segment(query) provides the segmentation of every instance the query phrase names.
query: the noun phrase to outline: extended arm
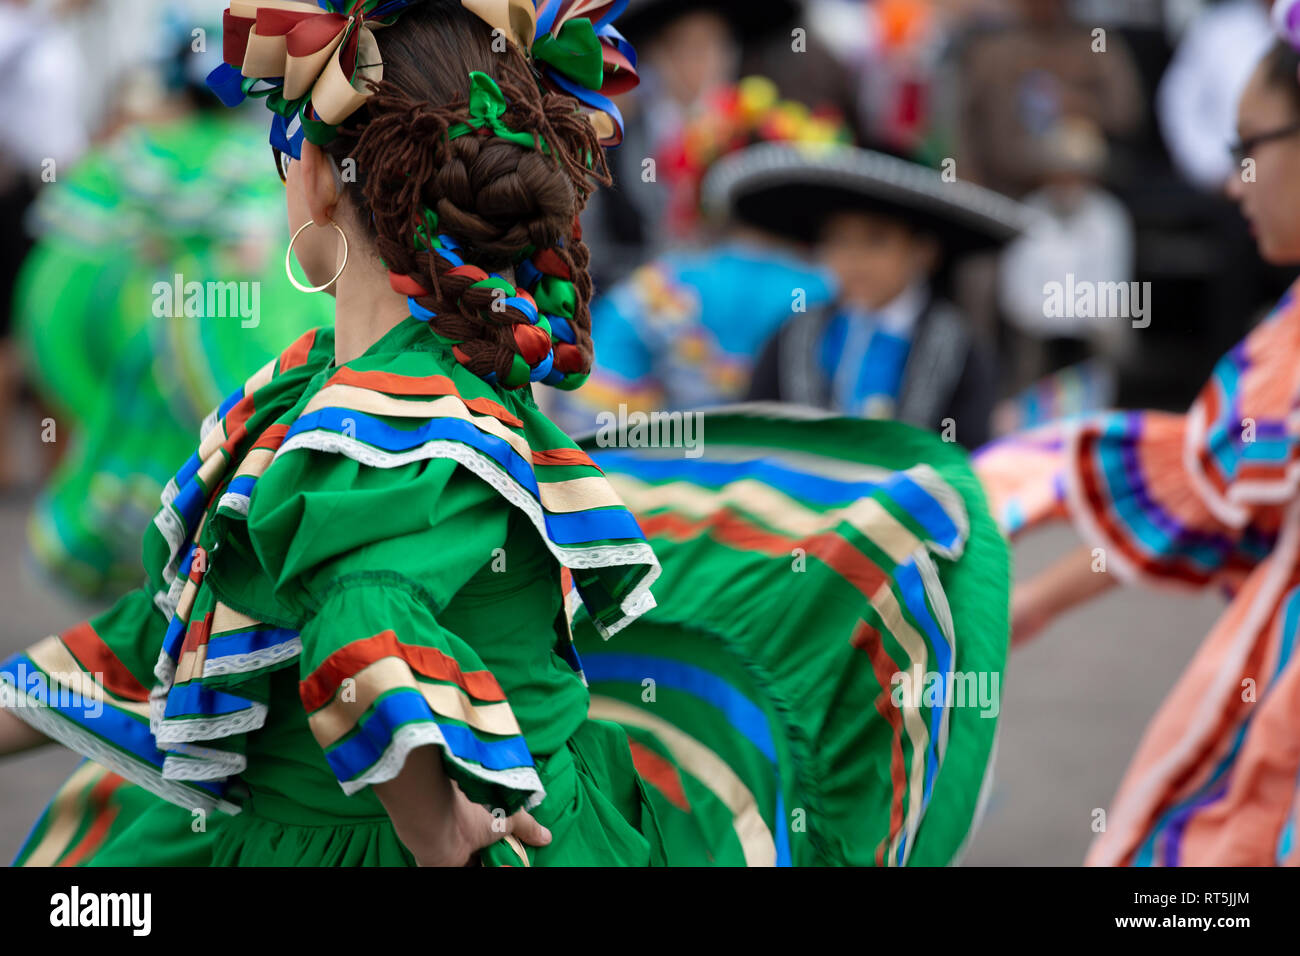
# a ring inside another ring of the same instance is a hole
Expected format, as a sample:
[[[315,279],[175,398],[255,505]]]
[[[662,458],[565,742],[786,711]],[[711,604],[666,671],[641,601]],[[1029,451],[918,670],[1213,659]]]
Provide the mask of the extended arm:
[[[35,749],[50,743],[50,739],[35,729],[8,710],[0,708],[0,757]]]
[[[1113,588],[1118,583],[1114,575],[1101,571],[1095,571],[1093,549],[1085,545],[1069,553],[1041,573],[1017,586],[1012,599],[1012,645],[1017,646],[1028,642],[1059,615]]]

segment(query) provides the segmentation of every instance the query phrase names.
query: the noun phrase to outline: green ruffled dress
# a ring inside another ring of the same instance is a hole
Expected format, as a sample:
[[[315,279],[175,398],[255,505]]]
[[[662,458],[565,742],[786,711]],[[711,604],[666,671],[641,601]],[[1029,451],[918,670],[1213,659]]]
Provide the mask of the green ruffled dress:
[[[995,716],[943,697],[891,700],[893,673],[966,670],[1000,674],[1006,650],[1007,553],[960,451],[914,429],[882,423],[782,422],[743,415],[709,418],[708,454],[697,462],[674,450],[625,450],[629,435],[580,449],[537,410],[529,394],[492,387],[457,364],[448,344],[413,317],[398,325],[360,359],[335,368],[330,331],[308,333],[228,399],[206,425],[200,449],[172,480],[144,544],[149,583],[102,616],[0,663],[0,688],[20,717],[164,799],[137,813],[171,836],[171,860],[229,865],[411,865],[370,785],[393,778],[412,747],[434,745],[465,794],[501,815],[527,807],[555,836],[540,850],[506,839],[482,853],[487,865],[827,864],[948,862],[973,826],[988,771]],[[655,551],[667,557],[659,610],[649,592],[661,569]],[[30,858],[49,834],[44,820],[19,859]],[[150,847],[137,844],[137,863],[155,862]],[[99,688],[76,680],[84,673],[104,675]]]

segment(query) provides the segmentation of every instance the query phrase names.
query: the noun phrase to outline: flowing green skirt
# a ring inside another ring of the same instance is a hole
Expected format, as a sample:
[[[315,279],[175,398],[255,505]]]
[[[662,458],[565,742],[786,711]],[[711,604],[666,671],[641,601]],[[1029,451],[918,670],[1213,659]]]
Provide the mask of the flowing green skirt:
[[[654,610],[605,643],[580,612],[574,620],[575,643],[591,693],[590,720],[552,760],[562,763],[536,815],[546,824],[548,800],[586,804],[576,818],[597,823],[559,831],[540,862],[550,865],[943,865],[957,860],[976,821],[989,784],[1008,637],[1009,556],[961,448],[897,423],[795,418],[750,409],[707,414],[702,456],[623,432],[584,444],[636,515],[663,566]],[[113,861],[253,866],[292,857],[302,865],[410,865],[412,861],[372,794],[346,798],[347,814],[255,798],[238,817],[211,817],[202,839],[195,839],[193,816],[126,784],[111,791],[117,810],[102,850],[52,860],[42,841],[60,812],[52,804],[19,858],[20,863]],[[534,855],[504,840],[482,854],[488,865],[526,865]],[[138,815],[150,836],[129,846],[110,835],[129,830]]]

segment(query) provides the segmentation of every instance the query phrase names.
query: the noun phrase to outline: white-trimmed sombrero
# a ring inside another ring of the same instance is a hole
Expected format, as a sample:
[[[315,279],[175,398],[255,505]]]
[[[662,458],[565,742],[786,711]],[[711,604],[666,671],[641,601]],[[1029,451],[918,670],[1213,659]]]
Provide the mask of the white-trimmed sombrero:
[[[827,217],[837,211],[866,210],[893,213],[917,227],[936,235],[951,254],[998,247],[1025,232],[1036,214],[1021,204],[1003,195],[968,182],[946,181],[939,171],[886,154],[849,146],[798,145],[787,143],[763,143],[744,149],[717,161],[702,183],[702,202],[707,215],[732,219],[797,241],[814,242]]]

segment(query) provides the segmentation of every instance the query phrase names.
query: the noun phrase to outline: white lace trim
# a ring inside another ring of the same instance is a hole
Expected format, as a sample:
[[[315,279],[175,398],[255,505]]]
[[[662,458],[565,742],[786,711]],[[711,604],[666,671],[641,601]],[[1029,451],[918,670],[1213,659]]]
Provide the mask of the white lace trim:
[[[186,583],[187,579],[182,577],[178,577],[173,574],[170,587],[167,592],[159,591],[155,593],[153,600],[156,607],[163,612],[169,624],[176,614],[178,605]]]
[[[185,718],[163,718],[153,734],[160,745],[215,740],[259,729],[266,723],[267,705],[250,701],[250,708],[233,713],[209,717]],[[165,706],[166,696],[160,698]]]
[[[155,686],[151,691],[151,701],[156,696],[160,695],[165,699],[166,694],[173,682],[176,668],[176,663],[167,653],[164,648],[160,653],[154,669],[154,676],[159,686]]]
[[[24,706],[12,708],[11,712],[39,731],[171,803],[185,809],[219,810],[232,815],[240,812],[240,807],[228,801],[167,778],[75,723],[63,717],[26,692],[15,687],[15,694],[22,693],[26,699]],[[0,676],[0,681],[14,685]]]
[[[300,636],[275,645],[244,654],[206,659],[202,677],[211,677],[252,672],[296,658],[301,654],[302,646]]]
[[[587,569],[638,564],[647,565],[647,572],[639,584],[621,603],[622,618],[608,626],[596,625],[602,636],[608,638],[656,606],[649,589],[660,574],[661,568],[651,546],[644,541],[621,545],[610,545],[586,548],[565,548],[553,542],[547,533],[540,503],[494,462],[476,450],[460,442],[449,440],[434,440],[402,453],[385,452],[346,435],[320,430],[298,434],[283,444],[276,453],[275,459],[297,448],[341,454],[371,467],[392,468],[422,460],[441,458],[454,460],[478,476],[528,516],[548,548],[561,564],[572,569]]]
[[[928,464],[918,464],[907,469],[903,472],[920,487],[933,497],[947,515],[957,529],[959,537],[955,545],[950,548],[931,541],[925,542],[930,550],[946,558],[957,560],[962,554],[970,533],[969,517],[962,496]]]
[[[913,556],[922,580],[926,595],[929,599],[934,614],[944,636],[955,647],[955,627],[950,607],[935,562],[926,551],[918,549]]]
[[[181,552],[186,540],[186,530],[180,518],[172,508],[165,491],[163,506],[155,515],[153,523],[162,535],[169,548],[169,559],[162,573],[165,582],[172,584],[177,576]],[[169,490],[174,486],[174,482],[169,485]]]
[[[243,772],[247,766],[247,758],[241,754],[179,744],[168,749],[176,752],[165,757],[162,773],[165,780],[222,780]]]
[[[174,615],[176,610],[176,603],[171,600],[169,593],[159,590],[154,594],[153,603],[169,622]]]
[[[625,615],[609,625],[604,625],[593,616],[590,618],[599,635],[606,640],[612,637],[657,606],[657,602],[650,590],[650,586],[658,575],[659,567],[656,563],[652,574],[648,575],[625,599],[620,607]]]
[[[437,723],[425,722],[406,725],[393,734],[390,744],[381,757],[360,778],[340,783],[343,790],[349,797],[367,786],[392,780],[400,773],[408,754],[419,746],[434,745],[442,748],[442,757],[470,774],[492,784],[529,793],[523,808],[528,811],[542,802],[545,792],[535,768],[512,768],[508,770],[492,770],[466,762],[453,754]]]
[[[950,646],[949,671],[953,670],[958,659],[956,634],[950,606],[933,559],[924,549],[918,548],[913,557],[922,581],[925,594],[942,635]],[[940,722],[935,742],[936,755],[941,762],[945,756],[949,736],[952,701],[948,701],[940,716]],[[910,853],[912,839],[910,835],[905,854]]]
[[[160,503],[163,508],[167,508],[175,499],[179,493],[179,487],[174,476],[169,479],[160,496]]]
[[[250,501],[250,497],[244,494],[228,492],[222,496],[218,503],[218,510],[224,509],[228,509],[242,516],[247,516]]]
[[[202,718],[167,718],[165,713],[170,691],[173,685],[176,664],[163,650],[155,667],[155,676],[158,682],[149,692],[149,719],[151,731],[159,745],[218,739],[258,729],[264,725],[268,708],[265,704],[250,701],[250,708],[231,714]]]
[[[200,439],[199,443],[200,447],[206,439],[209,432],[216,426],[217,422],[221,420],[218,414],[220,406],[211,411],[205,418],[201,424],[199,433]]]

